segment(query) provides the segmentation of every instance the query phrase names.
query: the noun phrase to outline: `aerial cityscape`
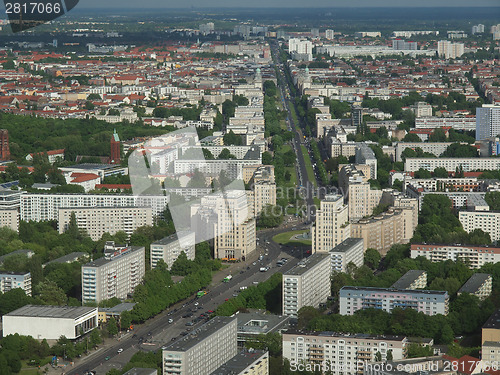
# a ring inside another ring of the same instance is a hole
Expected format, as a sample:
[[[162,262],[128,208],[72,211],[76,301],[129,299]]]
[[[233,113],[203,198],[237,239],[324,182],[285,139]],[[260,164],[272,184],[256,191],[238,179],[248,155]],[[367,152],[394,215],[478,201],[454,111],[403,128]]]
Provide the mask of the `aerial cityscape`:
[[[469,1],[341,1],[232,3],[216,0],[212,3],[157,1],[4,0],[0,29],[0,375],[500,375],[500,2],[487,0]]]

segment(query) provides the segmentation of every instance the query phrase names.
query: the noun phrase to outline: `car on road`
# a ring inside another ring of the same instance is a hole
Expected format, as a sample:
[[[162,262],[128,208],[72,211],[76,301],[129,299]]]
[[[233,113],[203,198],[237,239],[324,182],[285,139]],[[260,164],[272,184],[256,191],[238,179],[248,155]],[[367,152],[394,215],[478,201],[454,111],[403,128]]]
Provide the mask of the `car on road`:
[[[106,356],[105,359],[107,362],[110,358],[110,356]]]
[[[256,264],[256,262],[251,263],[255,266]]]
[[[185,326],[193,326],[194,324],[192,321],[190,322],[185,323]]]
[[[172,324],[173,323],[173,319],[170,318],[168,321],[169,324]]]
[[[199,302],[195,302],[194,305],[197,306],[199,305]]]
[[[122,347],[121,349],[120,347],[117,351],[117,353],[122,353],[123,351]]]

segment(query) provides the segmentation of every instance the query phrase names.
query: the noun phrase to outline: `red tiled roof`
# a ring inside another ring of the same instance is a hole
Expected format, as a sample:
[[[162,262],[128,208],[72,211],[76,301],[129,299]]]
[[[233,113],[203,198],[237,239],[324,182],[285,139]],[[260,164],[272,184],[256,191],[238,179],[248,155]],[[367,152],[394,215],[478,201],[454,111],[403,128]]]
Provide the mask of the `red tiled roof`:
[[[73,173],[72,172],[71,177],[76,177],[70,182],[73,183],[80,183],[82,182],[94,180],[99,178],[101,177],[97,175],[92,173]]]

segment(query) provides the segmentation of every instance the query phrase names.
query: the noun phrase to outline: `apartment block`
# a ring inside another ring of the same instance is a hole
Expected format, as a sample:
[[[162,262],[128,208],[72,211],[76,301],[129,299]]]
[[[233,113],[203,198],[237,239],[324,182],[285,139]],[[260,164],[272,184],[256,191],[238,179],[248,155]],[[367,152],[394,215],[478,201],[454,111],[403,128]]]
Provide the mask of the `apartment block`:
[[[357,375],[361,369],[357,367],[358,363],[373,362],[378,352],[385,361],[390,352],[394,360],[405,358],[408,341],[406,337],[400,336],[377,336],[365,334],[345,334],[330,332],[289,331],[283,333],[283,357],[289,360],[292,366],[301,363],[329,366],[332,373],[336,375]]]
[[[480,229],[489,234],[492,241],[495,242],[500,239],[500,212],[486,211],[459,211],[459,220],[464,230],[469,233],[476,229]]]
[[[360,183],[350,183],[348,186],[348,194],[349,220],[354,221],[358,220],[367,216],[371,216],[373,214],[373,210],[380,202],[382,195],[382,190],[371,189],[370,182],[362,182]]]
[[[320,201],[320,207],[316,212],[316,220],[311,229],[312,237],[312,252],[328,252],[336,246],[351,236],[351,225],[348,219],[348,206],[344,204],[344,198],[340,195],[326,195],[324,200]]]
[[[445,127],[450,127],[455,130],[460,130],[471,131],[476,129],[476,116],[472,115],[473,116],[457,117],[420,117],[415,119],[415,129],[433,129]]]
[[[123,207],[150,207],[154,216],[161,217],[168,204],[169,200],[169,196],[139,196],[115,194],[42,194],[29,193],[21,195],[20,201],[20,219],[26,221],[43,221],[58,220],[59,209],[82,208]]]
[[[468,293],[477,296],[481,301],[487,298],[491,295],[492,291],[492,282],[493,280],[491,274],[480,273],[476,273],[471,276],[463,286],[458,290],[457,294]]]
[[[447,59],[454,59],[460,57],[464,54],[464,44],[462,43],[453,43],[447,40],[442,40],[438,42],[437,51],[440,57],[443,57]]]
[[[403,151],[408,148],[414,150],[419,147],[423,152],[431,153],[436,156],[440,156],[452,144],[452,142],[408,142],[398,142],[396,145],[396,161],[403,161],[402,156]]]
[[[145,248],[133,246],[116,246],[108,244],[104,257],[90,262],[82,266],[82,303],[93,302],[99,303],[100,301],[114,298],[125,299],[128,295],[133,293],[136,286],[141,283],[145,273]]]
[[[500,342],[500,309],[497,309],[488,319],[482,328],[482,345],[486,342]]]
[[[23,272],[0,271],[0,292],[5,293],[16,288],[20,288],[24,290],[25,294],[28,296],[32,296],[31,276],[30,272]]]
[[[346,286],[339,291],[340,307],[340,315],[353,315],[356,311],[370,308],[381,309],[387,312],[391,312],[395,308],[411,308],[430,316],[439,314],[446,315],[448,314],[449,297],[447,291],[413,290],[400,290],[388,288],[360,287]]]
[[[411,211],[399,208],[390,208],[389,210],[371,218],[362,219],[355,223],[351,223],[351,237],[362,238],[364,242],[364,249],[371,248],[378,250],[383,256],[388,252],[392,245],[397,244],[406,243],[409,241],[405,237],[405,228],[410,228],[414,225],[409,222],[413,220]]]
[[[370,166],[370,179],[377,179],[377,160],[373,151],[369,146],[363,143],[357,145],[355,157],[356,164],[365,164]]]
[[[330,278],[330,258],[329,254],[316,253],[303,260],[290,270],[283,274],[283,289],[282,293],[283,309],[283,315],[291,316],[297,318],[299,309],[305,306],[312,306],[316,308],[322,303],[326,302],[327,298],[331,295]]]
[[[419,203],[417,199],[407,196],[395,190],[388,189],[384,189],[380,203],[383,204],[387,204],[397,209],[403,209],[403,221],[404,225],[403,230],[403,242],[409,242],[413,236],[414,231],[418,225]]]
[[[364,243],[362,238],[352,238],[352,237],[345,240],[339,244],[329,251],[330,257],[330,273],[337,272],[346,272],[348,264],[352,263],[358,267],[362,266],[364,262]]]
[[[476,140],[483,140],[492,137],[497,137],[500,133],[500,105],[483,104],[481,108],[476,108]]]
[[[449,260],[455,261],[462,260],[469,268],[476,269],[480,268],[487,263],[495,263],[500,262],[500,248],[484,246],[462,245],[450,245],[432,244],[412,243],[410,250],[411,258],[416,258],[420,256],[424,257],[432,262],[439,262]]]
[[[415,172],[422,168],[430,171],[434,171],[434,169],[440,167],[444,168],[449,172],[456,172],[457,168],[461,168],[465,172],[480,170],[495,170],[500,169],[500,159],[491,157],[492,158],[407,158],[405,162],[405,172]]]
[[[238,329],[237,334],[238,348],[244,348],[246,342],[252,342],[256,340],[259,335],[265,335],[269,333],[280,333],[288,329],[290,324],[290,317],[286,316],[270,314],[260,311],[245,313],[239,312],[236,314]]]
[[[162,348],[163,375],[208,375],[237,355],[237,319],[233,317],[222,317],[218,316],[209,321],[186,336],[180,338],[168,345]]]
[[[269,375],[269,352],[267,351],[250,349],[242,351],[237,354],[232,358],[214,371],[209,375]]]
[[[391,286],[391,288],[398,289],[407,290],[424,289],[427,285],[427,272],[422,270],[409,270],[399,279]]]
[[[19,228],[19,211],[16,209],[0,209],[0,228],[3,227],[7,227],[12,230],[18,232]]]
[[[500,363],[500,342],[488,341],[487,341],[482,344],[481,351],[481,359],[486,362],[493,363]]]
[[[425,117],[431,117],[433,113],[432,112],[432,106],[429,104],[425,102],[418,102],[413,105],[410,106],[410,110],[414,113],[416,118]],[[406,49],[404,48],[397,48],[400,49]],[[394,46],[394,42],[393,40],[393,44]]]
[[[79,229],[85,232],[95,241],[99,240],[105,232],[113,235],[122,230],[130,237],[136,229],[140,227],[153,225],[153,219],[151,207],[102,207],[100,208],[60,208],[58,214],[58,229],[59,233],[63,233],[68,229],[73,212],[76,217],[76,222]]]
[[[184,252],[189,260],[194,260],[195,256],[195,233],[191,231],[179,231],[179,232],[155,242],[151,243],[150,248],[150,262],[151,268],[155,268],[159,260],[163,260],[169,269],[171,268],[173,264],[180,254],[182,252]]]

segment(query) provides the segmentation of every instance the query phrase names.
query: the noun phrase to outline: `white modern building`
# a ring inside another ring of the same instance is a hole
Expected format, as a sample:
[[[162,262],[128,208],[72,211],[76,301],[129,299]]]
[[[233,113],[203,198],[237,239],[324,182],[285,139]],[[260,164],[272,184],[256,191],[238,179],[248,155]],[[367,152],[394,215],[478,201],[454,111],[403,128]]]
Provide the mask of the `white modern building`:
[[[128,295],[133,293],[136,286],[141,283],[145,273],[145,248],[132,246],[128,247],[113,247],[105,252],[105,257],[97,259],[82,266],[82,303],[93,302],[97,303],[103,300],[107,300],[113,298],[125,299]]]
[[[394,360],[404,358],[406,354],[406,349],[409,342],[406,337],[389,335],[377,336],[366,334],[345,334],[330,332],[289,331],[283,333],[283,357],[290,361],[292,368],[301,364],[307,364],[321,366],[326,370],[328,365],[329,373],[336,375],[357,375],[363,369],[357,365],[375,361],[378,355],[385,361],[390,354]]]
[[[476,116],[470,115],[471,116],[459,117],[417,117],[415,120],[415,129],[432,129],[446,127],[450,127],[455,130],[459,130],[472,131],[476,129]]]
[[[311,41],[298,39],[299,38],[291,38],[289,41],[289,46],[288,51],[295,59],[299,60],[312,61],[312,53],[313,45]]]
[[[211,373],[210,375],[269,375],[269,351],[251,349],[249,350],[244,350],[240,352],[228,361]]]
[[[440,167],[444,168],[449,172],[456,172],[457,168],[461,168],[465,172],[480,170],[496,170],[500,169],[500,158],[407,158],[405,162],[405,172],[414,172],[419,170],[420,168],[432,171],[436,168]]]
[[[137,228],[147,226],[153,226],[153,217],[151,207],[102,207],[98,208],[60,208],[58,214],[58,229],[59,233],[64,233],[68,228],[70,224],[73,213],[76,218],[76,223],[79,230],[83,231],[89,235],[93,241],[100,240],[105,232],[113,235],[121,231],[125,232],[129,238]]]
[[[25,336],[30,336],[38,340],[57,340],[62,336],[72,340],[76,339],[82,335],[92,330],[98,326],[98,307],[50,306],[39,305],[41,306],[27,305],[7,314],[2,317],[3,336],[17,334]]]
[[[496,137],[500,135],[500,105],[485,104],[480,108],[476,108],[476,140],[484,140],[491,137]]]
[[[159,260],[163,260],[169,269],[171,268],[173,264],[180,254],[182,252],[184,252],[189,260],[194,260],[195,256],[195,233],[190,231],[179,231],[179,232],[155,242],[151,243],[150,248],[150,260],[151,268],[155,268]]]
[[[0,292],[5,293],[13,289],[18,288],[22,288],[27,296],[31,296],[32,294],[31,276],[30,272],[20,272],[4,271],[0,271]]]
[[[351,263],[357,267],[361,267],[364,262],[364,242],[362,238],[348,238],[339,244],[329,251],[330,256],[331,266],[330,272],[346,272],[347,266]]]
[[[200,327],[195,329],[189,334],[162,348],[163,375],[208,375],[235,356],[237,353],[237,319],[234,317],[223,317],[217,316]]]
[[[448,59],[455,59],[462,56],[464,53],[464,43],[453,43],[450,41],[446,40],[442,40],[438,42],[437,51],[439,56]]]
[[[497,242],[500,238],[500,212],[488,211],[459,211],[459,219],[462,226],[465,231],[469,233],[476,229],[480,229],[489,234],[492,242]]]
[[[370,308],[381,309],[387,312],[391,312],[395,308],[412,308],[427,315],[448,314],[449,297],[447,291],[417,290],[401,290],[389,288],[361,287],[345,286],[339,291],[340,309],[340,315],[353,315],[356,311]]]
[[[297,318],[299,309],[305,306],[311,306],[317,308],[321,303],[325,303],[327,299],[331,294],[330,279],[330,258],[329,254],[316,253],[298,263],[295,267],[283,274],[283,286],[282,291],[283,315],[291,316]]]

